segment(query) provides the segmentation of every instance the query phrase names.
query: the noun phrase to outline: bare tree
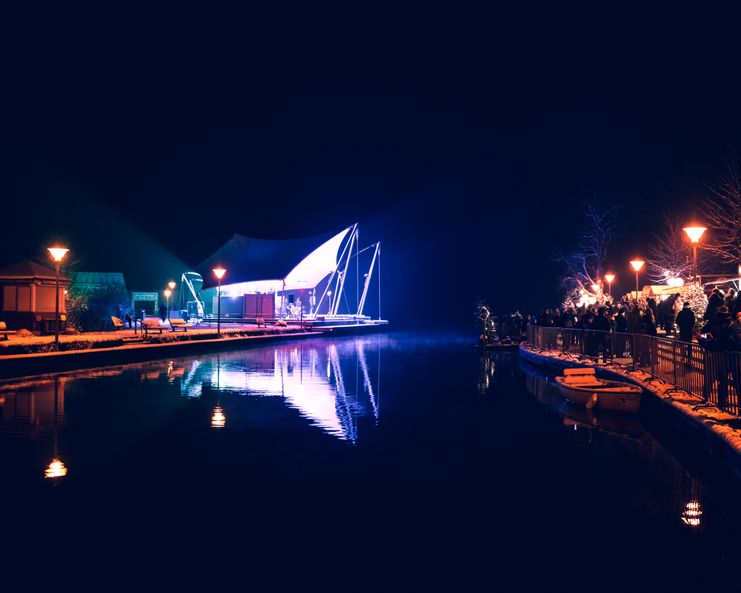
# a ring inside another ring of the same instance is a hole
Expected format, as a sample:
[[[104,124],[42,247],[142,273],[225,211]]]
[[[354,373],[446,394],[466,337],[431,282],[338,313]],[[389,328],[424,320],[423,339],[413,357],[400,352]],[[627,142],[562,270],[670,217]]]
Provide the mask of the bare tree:
[[[702,200],[702,213],[709,232],[703,246],[705,252],[722,264],[741,264],[741,176],[739,172],[739,165],[737,157],[732,156],[725,159],[724,169],[716,182],[708,186],[709,194]]]
[[[604,297],[601,289],[603,275],[606,263],[608,247],[616,236],[618,227],[617,220],[618,205],[607,207],[593,203],[586,203],[584,210],[585,222],[580,229],[580,238],[577,250],[568,254],[556,253],[555,257],[565,268],[561,283],[566,293],[566,300],[574,302],[579,301],[581,297],[592,297],[598,300]]]
[[[663,285],[669,278],[678,277],[686,279],[692,274],[692,261],[690,244],[683,230],[683,224],[677,214],[669,214],[665,213],[662,218],[662,227],[652,241],[648,251],[649,255],[648,269],[651,281]]]

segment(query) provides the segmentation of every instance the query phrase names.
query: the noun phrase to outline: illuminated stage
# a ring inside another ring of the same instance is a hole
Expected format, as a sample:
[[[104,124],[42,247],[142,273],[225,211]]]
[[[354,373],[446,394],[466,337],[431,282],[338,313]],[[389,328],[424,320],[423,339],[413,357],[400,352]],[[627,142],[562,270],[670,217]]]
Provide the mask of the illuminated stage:
[[[192,272],[183,273],[184,294],[189,294],[196,302],[194,317],[215,321],[217,311],[221,310],[221,322],[249,323],[264,319],[268,321],[282,320],[316,329],[335,328],[339,330],[371,330],[388,325],[388,321],[381,318],[381,249],[380,241],[360,249],[358,224],[354,224],[337,233],[292,240],[275,240],[259,239],[236,234]],[[375,318],[364,313],[374,279],[377,292],[377,309]],[[226,272],[219,291],[212,269],[223,266]],[[193,275],[203,279],[202,289],[198,290],[192,281]],[[363,262],[365,273],[361,272],[361,257]]]

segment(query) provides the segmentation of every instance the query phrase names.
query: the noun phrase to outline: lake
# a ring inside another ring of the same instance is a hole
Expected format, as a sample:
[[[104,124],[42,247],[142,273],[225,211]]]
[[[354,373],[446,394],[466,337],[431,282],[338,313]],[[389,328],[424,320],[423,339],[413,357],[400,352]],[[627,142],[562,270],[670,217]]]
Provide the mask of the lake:
[[[355,337],[297,340],[241,350],[54,375],[1,384],[0,462],[6,531],[19,546],[37,545],[41,533],[85,535],[86,548],[135,546],[135,550],[202,558],[205,550],[249,558],[253,570],[275,564],[290,572],[339,579],[346,572],[366,583],[390,575],[413,584],[449,582],[462,589],[473,583],[538,582],[573,584],[615,583],[668,585],[737,584],[738,530],[737,485],[710,464],[659,413],[643,410],[637,415],[594,413],[568,405],[554,389],[549,373],[520,362],[516,354],[482,354],[473,347],[475,335],[392,333]]]

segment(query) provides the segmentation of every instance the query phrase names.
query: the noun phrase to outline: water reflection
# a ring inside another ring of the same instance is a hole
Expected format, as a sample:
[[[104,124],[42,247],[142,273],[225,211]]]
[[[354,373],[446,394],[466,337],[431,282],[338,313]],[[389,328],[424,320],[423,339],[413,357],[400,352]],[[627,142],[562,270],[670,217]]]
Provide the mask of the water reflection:
[[[520,366],[524,374],[527,391],[539,402],[560,416],[563,426],[583,435],[589,445],[596,444],[598,434],[600,448],[628,448],[636,453],[635,458],[643,461],[645,473],[663,487],[662,491],[655,490],[652,500],[642,501],[642,504],[649,504],[661,509],[671,523],[679,522],[691,529],[701,528],[706,494],[697,481],[673,455],[646,430],[639,415],[586,409],[586,407],[573,405],[563,398],[553,383],[550,375],[523,361]]]
[[[211,427],[215,429],[225,428],[226,424],[226,417],[221,406],[217,404],[213,412],[211,419]]]
[[[335,341],[296,342],[269,348],[228,353],[204,359],[186,359],[141,365],[141,379],[145,381],[166,380],[171,383],[179,383],[180,395],[189,398],[200,398],[207,392],[215,392],[218,399],[223,394],[264,397],[280,397],[288,407],[296,410],[313,425],[342,440],[357,442],[357,418],[370,414],[377,421],[380,414],[380,398],[379,394],[381,335],[372,337]],[[211,427],[220,428],[226,426],[226,414],[218,400],[211,419]],[[375,378],[370,368],[375,363]]]
[[[480,369],[477,387],[480,394],[484,395],[492,389],[497,384],[507,385],[514,381],[516,369],[515,360],[517,360],[512,353],[489,351],[482,351],[479,359],[480,365]]]
[[[58,376],[52,379],[26,381],[0,386],[0,416],[4,430],[21,434],[28,433],[32,435],[51,432],[53,441],[50,461],[44,469],[44,478],[55,479],[65,477],[69,471],[60,457],[58,433],[60,424],[64,421],[65,387],[67,378]]]
[[[54,427],[63,421],[64,415],[66,377],[61,376],[54,379],[18,382],[0,387],[0,404],[2,404],[2,423],[5,427],[30,430]]]

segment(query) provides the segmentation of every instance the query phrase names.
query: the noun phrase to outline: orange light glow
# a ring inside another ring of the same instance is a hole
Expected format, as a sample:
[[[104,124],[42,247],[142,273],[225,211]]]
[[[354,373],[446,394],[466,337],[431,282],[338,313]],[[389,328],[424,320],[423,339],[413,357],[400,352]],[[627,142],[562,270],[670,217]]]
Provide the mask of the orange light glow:
[[[635,259],[630,261],[630,264],[633,268],[635,272],[639,272],[644,265],[645,263],[644,261],[639,259]]]
[[[615,275],[615,274],[609,273],[610,274],[605,274],[605,279],[610,285],[614,280],[616,276]]]
[[[682,522],[692,527],[699,527],[701,524],[701,517],[703,513],[699,500],[693,499],[686,503],[685,509],[682,514]]]
[[[171,291],[175,289],[176,283],[175,281],[170,281],[169,283],[168,281],[168,286]]]
[[[217,267],[212,270],[216,278],[220,280],[222,279],[226,272],[226,269],[225,269],[221,267]]]
[[[226,423],[226,418],[224,413],[220,405],[217,405],[214,410],[211,420],[211,428],[217,429],[224,428]]]
[[[172,292],[169,288],[164,290],[164,296],[169,299],[172,293]]]
[[[64,464],[61,460],[54,457],[44,472],[44,478],[58,478],[63,477],[67,475],[68,471]]]
[[[61,247],[51,247],[47,249],[55,262],[61,262],[65,255],[68,253],[69,249]]]
[[[692,243],[699,243],[701,237],[707,229],[706,227],[696,226],[691,226],[683,228],[683,229],[690,239]]]

